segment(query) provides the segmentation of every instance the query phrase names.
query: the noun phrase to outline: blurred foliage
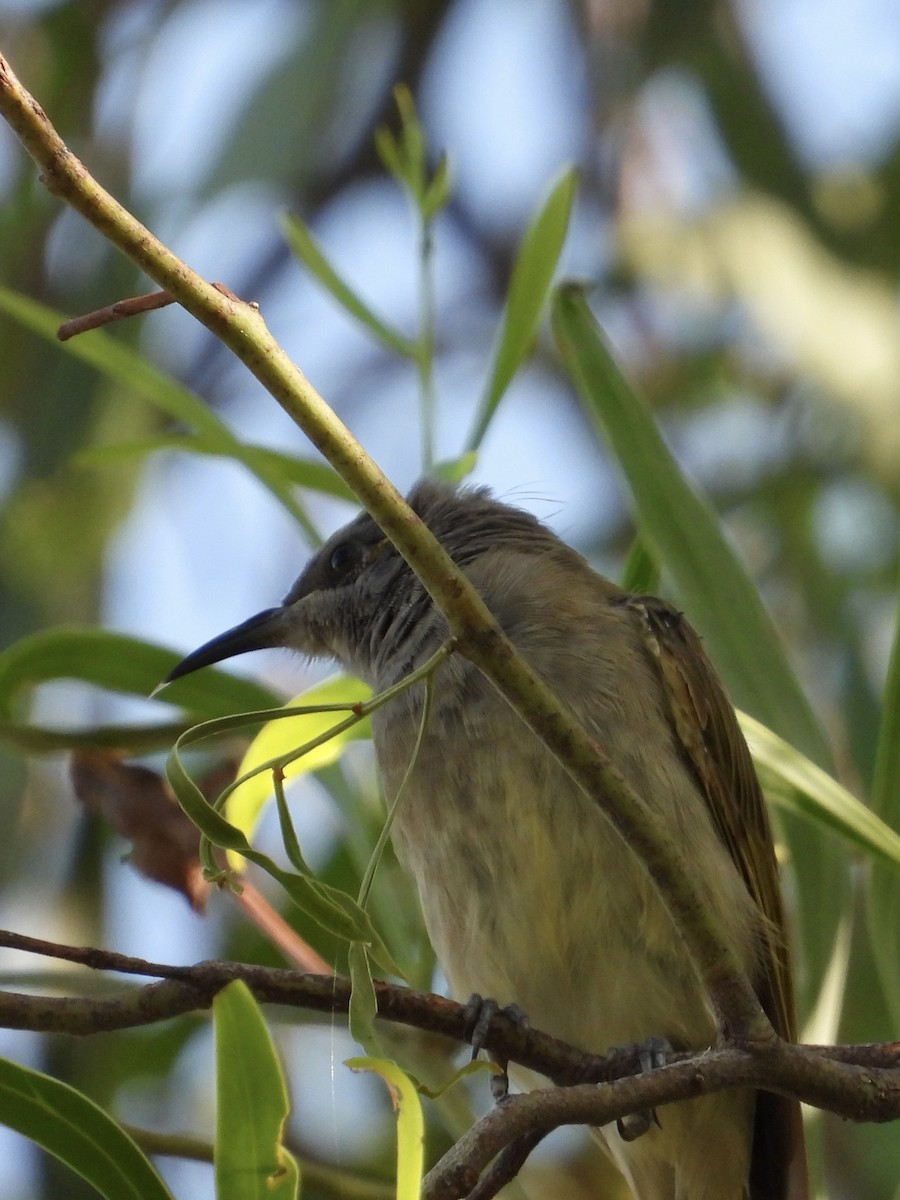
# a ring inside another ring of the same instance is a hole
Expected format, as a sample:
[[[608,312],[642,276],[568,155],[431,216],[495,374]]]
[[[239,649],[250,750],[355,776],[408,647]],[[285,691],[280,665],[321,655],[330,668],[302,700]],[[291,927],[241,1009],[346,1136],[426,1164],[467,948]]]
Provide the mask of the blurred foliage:
[[[556,81],[579,120],[581,186],[570,271],[591,283],[593,303],[629,374],[647,395],[675,457],[708,497],[758,588],[829,741],[839,782],[896,824],[891,723],[880,718],[896,606],[900,485],[900,328],[896,303],[900,257],[900,139],[890,137],[857,159],[816,160],[798,139],[748,28],[745,5],[680,0],[664,3],[560,2],[545,6],[565,28],[569,56]],[[240,258],[217,223],[207,267],[244,296],[275,304],[291,255],[278,229],[278,208],[291,208],[320,243],[333,216],[378,177],[374,129],[396,126],[391,89],[404,81],[426,115],[461,99],[438,91],[437,62],[478,4],[350,0],[264,5],[281,33],[229,108],[229,71],[202,22],[234,20],[240,6],[146,0],[6,6],[0,1],[0,45],[65,138],[111,191],[178,249],[182,232],[249,190],[265,197],[271,219]],[[222,443],[199,444],[188,401],[178,412],[136,400],[127,370],[99,372],[3,315],[0,325],[0,481],[0,622],[6,646],[53,626],[102,622],[105,565],[142,486],[143,455],[158,446],[227,454]],[[799,817],[781,815],[801,878],[817,873],[821,890],[795,897],[807,953],[802,985],[809,1037],[884,1041],[897,1034],[896,932],[884,914],[897,904],[896,881],[878,869],[868,929],[863,919],[868,866]],[[0,883],[27,932],[84,943],[105,942],[121,848],[92,820],[76,831],[70,792],[54,759],[35,761],[25,776],[18,756],[0,757],[0,801],[7,838],[0,859]],[[44,192],[12,138],[0,129],[0,284],[73,315],[145,290],[145,280]],[[48,1039],[29,1064],[65,1078],[121,1117],[210,1129],[202,1098],[173,1099],[199,1048],[195,1023],[92,1040],[88,1051]],[[484,352],[483,323],[497,328],[522,233],[498,209],[490,178],[454,186],[434,235],[464,245],[471,291],[453,310],[436,312],[436,365]],[[888,1200],[900,1191],[900,1145],[894,1128],[857,1128],[815,1117],[823,1167],[822,1196]],[[344,797],[317,872],[353,895],[379,823],[365,758],[323,768],[314,787]],[[120,348],[146,351],[228,424],[240,390],[220,348],[203,336],[169,350],[152,316],[111,331]],[[384,1102],[373,1092],[365,1136],[292,1130],[304,1149],[327,1159],[339,1138],[344,1159],[391,1169],[393,1137]],[[375,381],[399,378],[388,346],[348,349],[355,366],[326,394],[352,422]],[[329,478],[297,438],[268,448],[270,479],[289,467],[293,515]],[[586,549],[609,570],[622,569],[635,529],[627,504],[615,499]],[[82,693],[39,693],[34,721],[96,727],[110,718]],[[257,935],[218,916],[209,919],[204,952],[270,961],[272,952]],[[427,979],[431,959],[413,938],[414,904],[393,863],[387,863],[381,908],[393,905]],[[93,1195],[42,1158],[33,1194]],[[171,130],[182,120],[204,131],[183,174]],[[565,378],[548,335],[539,332],[532,347],[544,380]],[[451,460],[463,452],[472,416],[447,407]],[[455,1098],[428,1150],[434,1152],[468,1116],[468,1102]],[[511,120],[494,148],[497,179],[505,172],[505,140],[531,136]],[[564,1186],[552,1174],[552,1194],[590,1195],[575,1169]],[[147,79],[161,87],[160,57],[177,52],[164,92],[147,94]],[[384,311],[381,318],[412,342],[424,331]],[[528,5],[504,7],[510,46]],[[725,601],[713,592],[705,635],[711,639]],[[592,483],[602,492],[610,468],[599,450]],[[517,70],[500,41],[495,48],[498,74]],[[684,599],[683,583],[664,570],[661,587]],[[311,1175],[304,1195],[330,1195],[329,1186]],[[413,1062],[428,1055],[411,1036],[402,1047]],[[302,1086],[321,1110],[332,1104],[307,1080]],[[201,1194],[174,1171],[172,1190]],[[155,143],[158,179],[142,168]],[[195,120],[196,92],[202,93],[205,126]],[[456,66],[460,97],[467,87],[465,66]]]

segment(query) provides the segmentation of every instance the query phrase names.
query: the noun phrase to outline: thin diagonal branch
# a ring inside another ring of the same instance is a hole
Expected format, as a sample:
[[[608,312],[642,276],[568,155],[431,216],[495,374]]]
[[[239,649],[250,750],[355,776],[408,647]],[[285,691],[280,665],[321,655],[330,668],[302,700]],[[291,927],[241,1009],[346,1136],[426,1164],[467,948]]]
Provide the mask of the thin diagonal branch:
[[[572,715],[514,651],[474,588],[273,338],[256,308],[229,297],[195,274],[92,178],[82,163],[68,149],[37,102],[25,90],[0,55],[0,111],[40,167],[48,190],[66,201],[234,352],[314,443],[367,508],[421,580],[445,616],[462,652],[484,672],[574,779],[598,803],[629,848],[642,860],[684,939],[690,955],[709,992],[723,1030],[765,1040],[775,1036],[751,986],[721,930],[718,915],[704,906],[680,853],[647,804],[633,792],[596,743],[586,735]]]

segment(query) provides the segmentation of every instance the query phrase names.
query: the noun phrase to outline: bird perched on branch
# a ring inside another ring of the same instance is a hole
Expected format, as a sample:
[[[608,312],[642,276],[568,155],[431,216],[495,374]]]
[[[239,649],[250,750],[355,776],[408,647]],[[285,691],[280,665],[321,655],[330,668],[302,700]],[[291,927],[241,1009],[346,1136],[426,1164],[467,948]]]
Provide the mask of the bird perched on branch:
[[[391,834],[399,857],[416,878],[428,931],[454,994],[480,993],[524,1009],[535,1026],[593,1052],[660,1037],[679,1050],[715,1045],[718,1032],[709,1000],[647,868],[626,846],[601,809],[573,780],[493,686],[461,653],[443,662],[434,679],[433,705]],[[488,492],[425,481],[415,486],[407,501],[475,586],[514,647],[566,704],[639,796],[651,807],[689,865],[696,890],[713,913],[779,1036],[794,1037],[790,975],[773,845],[762,794],[734,712],[696,635],[680,613],[659,599],[630,595],[602,577],[534,517],[492,498]],[[183,660],[168,679],[253,649],[282,645],[313,657],[330,656],[381,692],[423,664],[448,639],[448,625],[426,590],[371,517],[363,513],[324,544],[282,602],[213,640]],[[798,1200],[805,1195],[805,1166],[797,1105],[780,1097],[740,1089],[667,1105],[643,1137],[627,1141],[615,1125],[600,1131],[606,1148],[638,1200]],[[375,713],[372,723],[379,770],[388,798],[395,793],[410,763],[422,716],[424,687],[417,683]]]

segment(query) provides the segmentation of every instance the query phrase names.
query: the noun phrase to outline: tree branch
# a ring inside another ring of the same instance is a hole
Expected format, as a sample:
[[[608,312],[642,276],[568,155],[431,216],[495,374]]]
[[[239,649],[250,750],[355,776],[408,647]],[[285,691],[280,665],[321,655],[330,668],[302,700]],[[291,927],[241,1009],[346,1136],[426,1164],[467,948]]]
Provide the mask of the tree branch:
[[[509,1144],[563,1124],[604,1124],[619,1117],[685,1098],[738,1086],[754,1086],[788,1095],[854,1120],[887,1121],[900,1117],[900,1043],[850,1045],[837,1047],[793,1046],[778,1040],[733,1042],[715,1050],[672,1054],[667,1067],[640,1073],[637,1049],[593,1055],[534,1029],[524,1029],[500,1012],[491,1022],[483,1045],[490,1053],[541,1073],[562,1087],[507,1098],[462,1139],[468,1148],[449,1160],[448,1172],[456,1162],[474,1164],[477,1172]],[[81,964],[92,969],[152,977],[162,981],[110,997],[36,997],[0,991],[0,1027],[83,1035],[139,1026],[209,1008],[216,993],[236,979],[244,979],[257,1000],[326,1013],[346,1013],[350,1000],[350,980],[240,963],[214,961],[188,966],[156,963],[92,947],[73,947],[0,930],[0,946]],[[375,981],[378,1018],[420,1029],[466,1044],[468,1017],[465,1007],[441,997]]]
[[[421,580],[448,621],[461,650],[492,682],[574,779],[603,810],[628,847],[647,866],[653,882],[686,943],[689,954],[707,988],[723,1030],[765,1040],[774,1038],[773,1030],[722,931],[718,915],[704,906],[678,849],[647,804],[633,792],[596,743],[586,735],[572,715],[514,651],[475,589],[270,334],[259,312],[201,279],[118,203],[92,177],[62,141],[38,103],[25,90],[0,55],[0,111],[40,167],[46,188],[66,201],[237,355],[322,453],[367,508]]]

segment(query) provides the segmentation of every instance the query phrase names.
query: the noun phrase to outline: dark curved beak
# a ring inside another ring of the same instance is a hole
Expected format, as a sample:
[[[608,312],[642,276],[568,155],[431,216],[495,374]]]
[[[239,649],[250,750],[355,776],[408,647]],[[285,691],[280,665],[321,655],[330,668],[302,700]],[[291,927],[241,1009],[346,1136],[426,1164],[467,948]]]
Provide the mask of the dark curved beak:
[[[285,642],[285,610],[282,606],[265,610],[212,639],[182,659],[160,683],[154,693],[175,680],[204,667],[253,650],[283,646]]]

